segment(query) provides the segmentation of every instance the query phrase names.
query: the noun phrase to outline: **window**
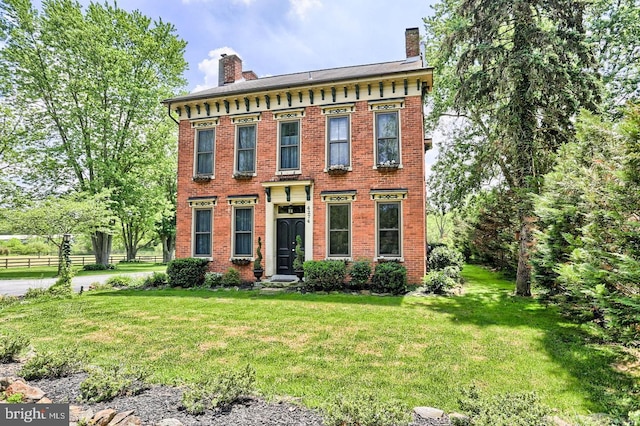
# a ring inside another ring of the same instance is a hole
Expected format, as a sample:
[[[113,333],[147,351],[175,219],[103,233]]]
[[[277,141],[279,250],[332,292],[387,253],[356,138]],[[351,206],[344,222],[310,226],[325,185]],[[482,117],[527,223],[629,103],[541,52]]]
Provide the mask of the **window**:
[[[239,126],[237,130],[237,139],[236,152],[237,150],[236,167],[238,172],[246,172],[251,173],[255,172],[255,159],[256,137],[256,125],[249,125],[247,126]]]
[[[253,208],[234,208],[234,257],[252,257],[252,249],[253,213]]]
[[[328,204],[329,228],[329,257],[335,256],[344,257],[350,257],[350,224],[351,220],[350,209],[350,204]]]
[[[340,165],[350,166],[349,149],[349,116],[343,116],[341,117],[329,117],[328,122],[328,136],[329,166]]]
[[[215,130],[211,129],[209,130],[201,130],[197,131],[196,160],[196,175],[213,175],[214,167],[214,146]]]
[[[400,248],[400,202],[391,202],[389,203],[377,203],[377,210],[378,244],[378,256],[401,257]]]
[[[388,113],[380,113],[376,114],[376,135],[377,141],[376,146],[377,164],[400,164],[400,155],[398,131],[398,112],[390,112]]]
[[[212,243],[211,245],[212,233],[212,209],[196,209],[195,211],[194,238],[194,256],[211,256],[211,251]]]
[[[299,163],[300,152],[299,121],[295,121],[291,122],[280,122],[280,170],[298,170],[300,162]]]

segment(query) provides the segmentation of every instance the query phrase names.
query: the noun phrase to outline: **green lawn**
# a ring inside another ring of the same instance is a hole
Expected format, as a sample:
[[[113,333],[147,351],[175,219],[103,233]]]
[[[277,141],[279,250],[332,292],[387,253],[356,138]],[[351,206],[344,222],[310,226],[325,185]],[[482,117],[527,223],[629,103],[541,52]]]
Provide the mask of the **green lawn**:
[[[153,382],[172,384],[189,383],[216,372],[250,364],[256,369],[259,389],[265,396],[286,395],[300,398],[309,406],[318,406],[334,393],[374,388],[383,399],[402,399],[408,406],[427,405],[455,411],[461,387],[474,383],[491,393],[536,390],[545,402],[567,416],[577,413],[628,410],[628,397],[635,379],[615,369],[616,351],[610,347],[586,344],[579,328],[563,319],[553,308],[548,308],[531,299],[512,297],[513,283],[475,266],[466,266],[463,273],[467,283],[465,295],[457,297],[381,297],[338,294],[325,295],[303,294],[260,295],[257,291],[229,291],[213,292],[205,290],[109,291],[84,294],[69,300],[39,302],[6,308],[0,312],[0,329],[29,335],[36,349],[61,349],[77,342],[98,365],[119,362],[143,366],[151,370]]]
[[[121,263],[117,264],[117,269],[113,270],[93,271],[83,271],[81,266],[73,266],[74,276],[87,276],[94,275],[115,274],[141,272],[166,271],[166,265],[154,263]],[[38,266],[29,268],[24,267],[16,268],[0,268],[0,280],[5,279],[54,278],[57,273],[57,266]]]

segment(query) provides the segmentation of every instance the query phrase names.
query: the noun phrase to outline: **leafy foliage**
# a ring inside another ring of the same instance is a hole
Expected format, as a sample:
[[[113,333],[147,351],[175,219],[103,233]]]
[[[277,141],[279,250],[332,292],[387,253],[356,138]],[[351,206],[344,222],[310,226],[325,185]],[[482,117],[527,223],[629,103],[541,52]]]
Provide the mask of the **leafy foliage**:
[[[222,276],[220,280],[220,284],[224,287],[233,287],[240,286],[242,283],[240,273],[237,269],[230,267]]]
[[[551,426],[555,424],[548,415],[551,409],[541,404],[536,393],[532,392],[526,393],[509,393],[493,396],[483,395],[474,387],[463,389],[463,396],[459,401],[461,409],[469,415],[473,426],[529,426],[533,425],[546,426]]]
[[[133,396],[138,394],[147,389],[148,385],[144,384],[149,374],[141,369],[127,369],[122,366],[111,366],[103,368],[93,368],[86,379],[81,382],[80,387],[80,398],[84,401],[91,403],[110,401],[116,397],[121,396]]]
[[[19,375],[27,380],[36,380],[46,378],[58,378],[68,376],[81,370],[86,359],[86,354],[80,353],[76,347],[70,347],[57,352],[44,352],[36,354],[36,356],[28,360],[23,366],[18,373]]]
[[[100,263],[91,263],[93,264],[88,264],[84,265],[82,269],[85,271],[95,271],[108,270],[112,270],[116,269],[116,265],[110,264],[105,265]]]
[[[206,287],[217,287],[222,285],[222,280],[223,274],[216,272],[206,272],[205,277],[203,285]]]
[[[463,265],[464,261],[461,253],[454,249],[452,249],[446,246],[439,246],[432,250],[429,255],[428,265],[430,270],[442,270],[447,267],[452,266],[461,269]]]
[[[391,293],[395,295],[403,294],[407,292],[407,285],[406,268],[402,265],[396,262],[383,262],[376,265],[372,279],[371,288],[372,291],[378,293]]]
[[[4,334],[0,336],[0,363],[7,363],[12,362],[17,360],[17,356],[28,346],[30,342],[26,337],[19,335]]]
[[[395,426],[408,425],[411,420],[408,407],[398,401],[381,401],[373,392],[361,391],[361,392],[347,395],[343,394],[336,394],[331,401],[323,407],[324,419],[325,423],[329,426]]]
[[[304,249],[302,245],[302,239],[300,235],[296,235],[295,256],[293,263],[294,270],[298,271],[304,269],[305,255]]]
[[[143,287],[148,288],[152,288],[163,287],[167,285],[169,280],[168,275],[162,272],[154,272],[154,273],[145,277],[142,283]]]
[[[460,272],[458,268],[454,267],[447,267],[442,270],[434,270],[427,273],[423,279],[424,286],[426,293],[443,294],[454,287],[458,282],[460,278]]]
[[[203,414],[206,410],[217,409],[224,409],[252,394],[255,390],[255,371],[249,364],[244,369],[236,371],[227,371],[213,378],[198,384],[183,393],[182,403],[186,410],[191,414]]]
[[[185,288],[203,286],[205,275],[208,269],[209,260],[201,258],[183,258],[181,259],[176,259],[170,262],[167,267],[167,274],[169,278],[169,285],[172,287],[181,287]]]
[[[317,261],[309,260],[304,262],[305,284],[306,288],[312,291],[325,291],[340,290],[344,288],[344,284],[347,272],[345,262],[337,260],[327,260]]]
[[[360,289],[364,289],[368,284],[371,277],[372,270],[371,264],[368,260],[360,260],[352,263],[349,268],[348,272],[351,279],[349,283],[349,287],[356,290]]]

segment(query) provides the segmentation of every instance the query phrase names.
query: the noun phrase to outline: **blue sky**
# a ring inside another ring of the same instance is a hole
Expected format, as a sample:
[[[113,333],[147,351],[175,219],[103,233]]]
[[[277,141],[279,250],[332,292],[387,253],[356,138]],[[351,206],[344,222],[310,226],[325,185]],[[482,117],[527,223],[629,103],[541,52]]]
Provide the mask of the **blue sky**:
[[[174,24],[180,37],[188,42],[185,54],[190,69],[186,72],[187,91],[216,86],[219,54],[235,52],[242,58],[245,70],[253,70],[259,76],[274,75],[328,68],[391,61],[404,58],[404,29],[418,26],[423,34],[422,18],[431,14],[434,0],[118,0],[118,6],[128,10],[138,9],[147,16]],[[87,5],[90,0],[80,0],[81,4]]]

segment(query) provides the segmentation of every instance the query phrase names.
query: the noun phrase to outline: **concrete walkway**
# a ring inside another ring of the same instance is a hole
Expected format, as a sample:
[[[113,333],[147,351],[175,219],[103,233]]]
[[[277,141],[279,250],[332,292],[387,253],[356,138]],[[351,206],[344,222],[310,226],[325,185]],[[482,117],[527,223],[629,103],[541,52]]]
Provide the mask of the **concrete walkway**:
[[[24,295],[29,288],[47,288],[56,282],[56,278],[43,278],[41,279],[32,278],[28,279],[0,279],[0,294],[5,295],[17,296]],[[116,275],[125,275],[135,277],[143,277],[151,274],[154,272],[139,272],[139,273],[107,274],[101,275],[79,276],[72,278],[72,287],[75,292],[79,292],[81,285],[86,290],[91,284],[96,282],[103,283],[109,278]]]

